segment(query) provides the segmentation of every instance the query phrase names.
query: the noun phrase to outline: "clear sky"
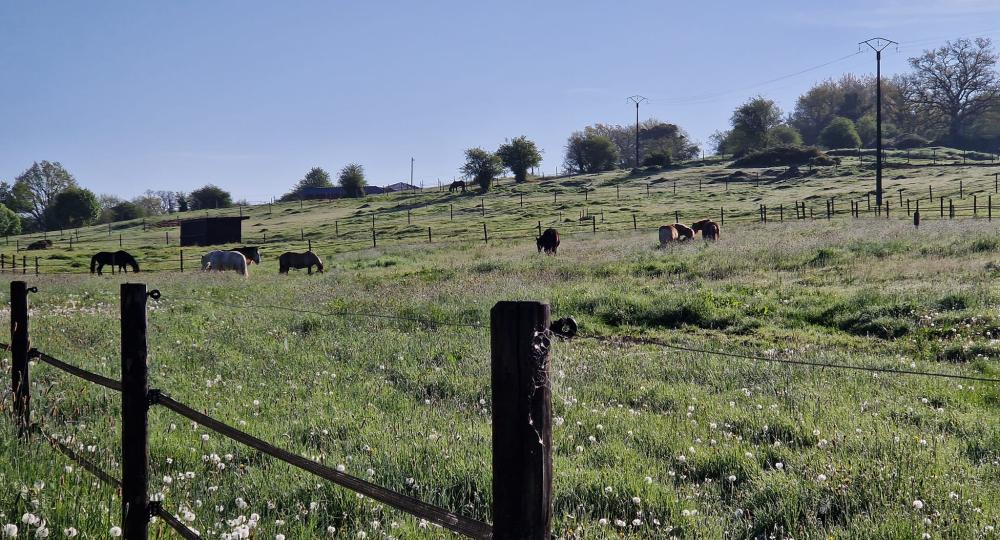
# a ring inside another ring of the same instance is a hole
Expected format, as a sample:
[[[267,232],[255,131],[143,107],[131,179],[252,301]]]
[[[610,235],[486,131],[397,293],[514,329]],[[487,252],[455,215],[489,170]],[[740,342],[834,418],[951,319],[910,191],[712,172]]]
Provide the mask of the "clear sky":
[[[777,100],[787,112],[797,96],[815,82],[847,72],[873,73],[874,53],[858,54],[858,41],[880,35],[900,41],[899,54],[890,48],[882,65],[889,74],[906,68],[906,58],[955,36],[1000,36],[1000,0],[779,0],[590,2],[585,0],[384,2],[380,1],[171,1],[167,2],[10,0],[0,3],[0,179],[10,181],[36,160],[61,161],[86,188],[129,197],[148,189],[189,190],[211,182],[253,201],[281,195],[313,165],[335,172],[350,161],[364,164],[371,184],[381,185],[409,179],[410,157],[415,158],[416,182],[431,185],[457,175],[465,147],[495,148],[507,138],[527,134],[544,150],[544,171],[555,172],[568,134],[594,122],[632,123],[635,114],[625,97],[639,93],[650,99],[640,114],[680,124],[699,142],[725,126],[734,107],[757,92]],[[836,59],[842,60],[821,68],[797,73]]]

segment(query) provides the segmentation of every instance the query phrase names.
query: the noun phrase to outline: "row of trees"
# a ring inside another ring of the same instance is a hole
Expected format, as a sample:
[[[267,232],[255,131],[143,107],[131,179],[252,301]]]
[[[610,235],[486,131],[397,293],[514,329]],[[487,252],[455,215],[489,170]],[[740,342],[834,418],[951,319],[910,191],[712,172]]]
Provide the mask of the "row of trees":
[[[460,170],[467,179],[478,184],[482,190],[489,190],[494,181],[503,174],[505,170],[509,170],[517,183],[526,182],[530,170],[540,165],[542,158],[541,153],[536,144],[525,136],[519,136],[500,145],[496,152],[491,152],[480,147],[466,149],[465,154],[466,161]]]
[[[233,205],[232,195],[215,185],[208,185],[188,193],[169,191],[148,191],[130,201],[111,195],[96,195],[90,190],[81,187],[71,173],[58,162],[41,161],[35,163],[16,178],[13,183],[0,182],[0,234],[17,234],[23,231],[31,231],[73,228],[100,223],[133,219],[181,211],[229,207]]]
[[[338,183],[348,197],[364,197],[367,183],[363,166],[356,163],[350,163],[341,169],[338,175]],[[313,188],[329,188],[334,187],[329,173],[321,167],[314,167],[301,179],[295,185],[291,191],[282,196],[279,200],[286,201],[298,200],[306,190]]]
[[[580,173],[590,173],[617,168],[630,168],[642,165],[665,166],[675,161],[691,159],[699,154],[700,150],[699,146],[691,140],[686,131],[674,124],[666,123],[653,118],[639,123],[638,138],[634,127],[598,123],[573,133],[568,139],[565,151],[564,164],[569,171]],[[635,145],[639,142],[639,163],[636,162]]]
[[[974,40],[960,39],[907,60],[912,70],[882,82],[883,104],[883,140],[909,145],[934,143],[956,147],[994,151],[1000,144],[1000,74],[997,70],[998,56],[990,39],[982,38]],[[751,99],[733,111],[730,129],[713,135],[712,141],[718,153],[740,155],[774,145],[803,143],[831,148],[876,146],[876,78],[846,75],[837,80],[827,80],[816,85],[798,98],[794,110],[786,116],[774,101],[759,96]]]

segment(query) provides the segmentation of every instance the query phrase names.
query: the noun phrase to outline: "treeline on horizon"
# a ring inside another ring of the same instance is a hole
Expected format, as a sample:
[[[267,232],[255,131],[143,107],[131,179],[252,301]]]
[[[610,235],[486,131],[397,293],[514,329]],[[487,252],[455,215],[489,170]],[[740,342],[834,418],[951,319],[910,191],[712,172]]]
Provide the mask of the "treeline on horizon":
[[[596,123],[570,134],[564,149],[563,171],[567,174],[593,173],[621,168],[664,167],[693,158],[706,151],[738,158],[775,147],[812,146],[826,149],[869,148],[876,146],[876,78],[849,74],[818,83],[799,97],[792,112],[786,114],[774,101],[758,94],[734,109],[729,128],[712,134],[709,148],[702,148],[680,126],[650,118],[635,126]],[[1000,150],[1000,74],[997,70],[998,55],[990,39],[958,39],[908,59],[910,71],[882,81],[883,144],[902,149],[933,145],[991,152]],[[129,201],[113,195],[98,195],[80,186],[70,172],[58,162],[38,161],[11,182],[0,182],[0,235],[71,228],[191,210],[232,207],[233,195],[212,183],[191,192],[152,189]],[[524,135],[507,140],[494,151],[478,147],[466,149],[460,173],[485,191],[506,171],[518,182],[527,182],[530,173],[541,164],[542,156],[536,144]],[[345,197],[364,197],[366,180],[363,166],[353,162],[341,168],[336,179]],[[330,173],[315,166],[280,199],[297,201],[308,188],[334,188]]]

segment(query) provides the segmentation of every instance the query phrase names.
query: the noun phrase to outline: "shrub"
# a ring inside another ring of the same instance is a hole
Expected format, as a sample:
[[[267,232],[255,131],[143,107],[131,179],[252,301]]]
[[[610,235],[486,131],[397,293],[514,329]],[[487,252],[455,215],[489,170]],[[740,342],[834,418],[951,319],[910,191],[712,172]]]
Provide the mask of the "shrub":
[[[892,142],[892,146],[897,149],[910,149],[930,146],[931,141],[925,138],[915,134],[903,134],[898,137]]]
[[[643,159],[642,165],[648,167],[668,167],[672,162],[670,154],[664,151],[658,151],[660,150],[652,152]]]
[[[752,168],[781,166],[818,165],[832,165],[837,162],[832,158],[817,148],[813,147],[789,146],[777,146],[749,154],[735,161],[731,166],[735,168],[747,167]]]
[[[857,148],[861,146],[862,142],[854,123],[850,119],[842,117],[835,117],[823,130],[820,134],[819,140],[822,145],[827,148]]]

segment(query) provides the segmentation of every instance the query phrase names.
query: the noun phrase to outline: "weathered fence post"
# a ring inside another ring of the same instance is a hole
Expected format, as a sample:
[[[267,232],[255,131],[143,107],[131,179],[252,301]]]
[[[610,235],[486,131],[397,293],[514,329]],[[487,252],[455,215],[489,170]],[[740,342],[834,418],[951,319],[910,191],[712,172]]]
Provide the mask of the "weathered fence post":
[[[949,219],[954,219],[956,214],[955,215],[955,210],[954,206],[953,201],[950,197],[948,202],[949,206]]]
[[[372,243],[373,247],[377,247],[376,235],[376,231],[373,227],[372,230]]]
[[[679,223],[679,211],[675,210],[674,212],[675,216],[675,223]]]
[[[541,236],[542,232],[541,223],[541,221],[538,221],[537,228],[538,232],[538,236]]]
[[[181,249],[179,255],[180,268],[180,272],[183,273],[184,271],[184,253],[183,249]]]
[[[783,204],[779,204],[779,222],[783,222]]]
[[[978,217],[978,212],[977,195],[973,195],[973,217],[976,218]]]
[[[312,239],[308,239],[307,241],[308,251],[312,251],[311,240]]]
[[[430,225],[428,228],[428,242],[431,243],[432,243],[432,231]]]
[[[127,540],[146,540],[148,536],[149,508],[148,489],[148,401],[146,288],[145,284],[126,283],[121,285],[121,375],[122,397],[121,430],[122,486],[121,498],[123,538]]]
[[[12,361],[11,378],[13,397],[13,413],[19,436],[23,438],[28,436],[30,423],[30,388],[28,354],[30,346],[28,327],[29,316],[28,311],[28,288],[25,281],[11,281],[10,286],[11,318],[10,320]]]
[[[27,258],[26,256],[22,256],[22,274],[26,274],[27,272]]]
[[[620,186],[618,185],[616,185],[616,200],[620,200]]]
[[[724,225],[725,223],[725,216],[724,207],[720,207],[720,225]]]
[[[633,211],[632,215],[633,225],[634,230],[637,230],[637,220],[636,215]]]
[[[988,221],[992,221],[992,195],[988,195]]]
[[[944,216],[944,199],[942,196],[939,201],[940,203],[940,217],[943,218]]]
[[[487,223],[483,222],[483,233],[484,243],[488,243]]]
[[[491,383],[492,405],[493,537],[498,540],[550,540],[552,518],[551,389],[549,383],[550,309],[547,304],[536,302],[499,302],[491,310]]]

